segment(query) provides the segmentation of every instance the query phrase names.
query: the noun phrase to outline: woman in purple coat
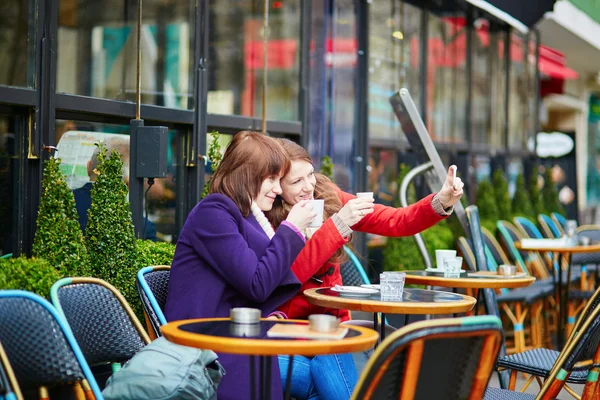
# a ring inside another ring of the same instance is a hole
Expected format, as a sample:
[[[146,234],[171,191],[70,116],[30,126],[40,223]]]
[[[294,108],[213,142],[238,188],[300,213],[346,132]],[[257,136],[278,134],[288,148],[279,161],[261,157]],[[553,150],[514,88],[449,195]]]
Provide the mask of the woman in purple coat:
[[[270,210],[277,195],[281,194],[280,179],[289,169],[289,160],[284,150],[277,141],[259,133],[244,131],[235,135],[224,155],[223,159],[212,180],[210,194],[191,211],[181,231],[172,265],[165,314],[168,321],[195,318],[228,317],[231,307],[251,307],[261,309],[264,318],[297,293],[301,284],[289,268],[304,245],[304,238],[301,233],[317,215],[307,201],[299,203],[292,209],[288,217],[275,232],[262,212]],[[248,356],[219,354],[219,360],[227,371],[218,388],[218,400],[253,398],[250,393],[250,362]],[[283,396],[277,360],[274,358],[271,385],[272,399],[278,399]]]

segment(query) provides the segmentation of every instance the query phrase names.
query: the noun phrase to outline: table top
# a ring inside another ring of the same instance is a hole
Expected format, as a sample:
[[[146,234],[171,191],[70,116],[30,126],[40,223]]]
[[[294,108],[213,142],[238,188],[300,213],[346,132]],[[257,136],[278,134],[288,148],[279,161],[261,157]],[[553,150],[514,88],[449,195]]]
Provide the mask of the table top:
[[[267,337],[267,332],[274,324],[308,324],[307,320],[273,320],[261,319],[260,324],[236,324],[231,322],[230,318],[209,318],[205,319],[184,320],[171,322],[161,327],[162,334],[171,342],[192,347],[207,349],[222,353],[254,355],[299,355],[312,356],[320,354],[329,354],[344,353],[368,350],[373,347],[379,336],[377,332],[368,328],[343,324],[349,330],[344,338],[337,340],[278,338]]]
[[[390,313],[395,314],[448,314],[466,312],[472,309],[477,300],[470,296],[448,292],[418,289],[404,289],[402,301],[385,301],[381,300],[379,293],[358,297],[342,295],[327,288],[314,288],[303,291],[307,298],[308,302],[319,306],[358,311]]]
[[[430,275],[425,271],[400,271],[406,273],[406,283],[415,284],[455,288],[490,289],[515,288],[531,286],[537,278],[530,276],[515,278],[496,278],[474,277],[462,276],[458,278],[448,278],[441,276]]]
[[[570,246],[551,246],[540,244],[540,247],[533,246],[529,246],[523,247],[520,242],[514,242],[515,246],[518,250],[540,252],[548,252],[563,253],[568,254],[581,253],[600,252],[600,243],[591,244],[586,246],[582,245]],[[528,239],[532,241],[536,239]],[[541,241],[545,239],[540,239]]]

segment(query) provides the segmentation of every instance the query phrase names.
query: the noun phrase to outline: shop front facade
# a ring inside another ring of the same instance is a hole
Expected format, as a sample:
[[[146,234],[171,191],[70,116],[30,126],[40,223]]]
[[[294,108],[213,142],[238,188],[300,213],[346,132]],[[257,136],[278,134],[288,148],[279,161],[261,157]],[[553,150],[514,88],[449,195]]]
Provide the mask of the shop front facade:
[[[264,2],[256,0],[172,1],[147,0],[143,2],[140,47],[142,55],[140,82],[141,116],[146,124],[168,127],[167,178],[157,179],[146,200],[149,219],[156,224],[158,240],[175,242],[188,213],[199,200],[209,168],[204,159],[210,131],[219,130],[223,145],[237,130],[261,130],[264,115],[268,134],[298,141],[308,148],[318,167],[323,156],[332,157],[335,180],[344,189],[352,192],[372,188],[383,202],[394,203],[399,164],[414,165],[414,158],[387,98],[401,88],[408,88],[445,163],[455,163],[470,187],[468,194],[472,200],[475,185],[497,167],[505,169],[512,180],[528,167],[533,152],[528,143],[538,128],[539,34],[463,0],[449,1],[285,0],[268,2],[268,30],[264,26]],[[111,0],[100,2],[77,0],[4,0],[0,6],[0,194],[0,254],[30,253],[40,195],[43,161],[57,152],[72,190],[87,182],[87,163],[93,143],[114,135],[130,135],[130,120],[136,117],[137,67],[137,0]],[[129,182],[131,192],[141,193],[146,182],[133,177]],[[137,198],[131,198],[133,214],[140,217],[145,207]]]

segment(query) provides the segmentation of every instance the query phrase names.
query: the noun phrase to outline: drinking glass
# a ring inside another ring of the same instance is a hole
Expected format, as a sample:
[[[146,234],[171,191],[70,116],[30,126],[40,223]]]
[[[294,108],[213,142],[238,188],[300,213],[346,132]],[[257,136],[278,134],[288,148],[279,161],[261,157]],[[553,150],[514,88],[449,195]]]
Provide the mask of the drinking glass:
[[[386,301],[402,301],[403,290],[405,282],[405,278],[406,274],[401,272],[384,272],[380,274],[380,290],[381,300]]]
[[[445,257],[443,263],[444,261],[444,277],[449,278],[459,278],[461,270],[462,264],[462,257]]]
[[[565,228],[564,230],[567,241],[568,246],[573,246],[577,244],[577,239],[576,235],[577,223],[575,220],[567,220],[565,223]]]

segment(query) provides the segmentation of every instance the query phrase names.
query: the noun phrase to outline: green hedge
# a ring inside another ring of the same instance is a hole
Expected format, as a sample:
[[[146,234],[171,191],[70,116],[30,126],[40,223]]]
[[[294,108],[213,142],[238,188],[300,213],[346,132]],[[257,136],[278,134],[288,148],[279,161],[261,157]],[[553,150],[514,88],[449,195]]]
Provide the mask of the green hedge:
[[[37,258],[27,259],[23,257],[13,258],[0,259],[0,289],[17,289],[29,291],[37,294],[45,298],[49,298],[50,290],[52,284],[63,277],[55,268],[45,260]]]

